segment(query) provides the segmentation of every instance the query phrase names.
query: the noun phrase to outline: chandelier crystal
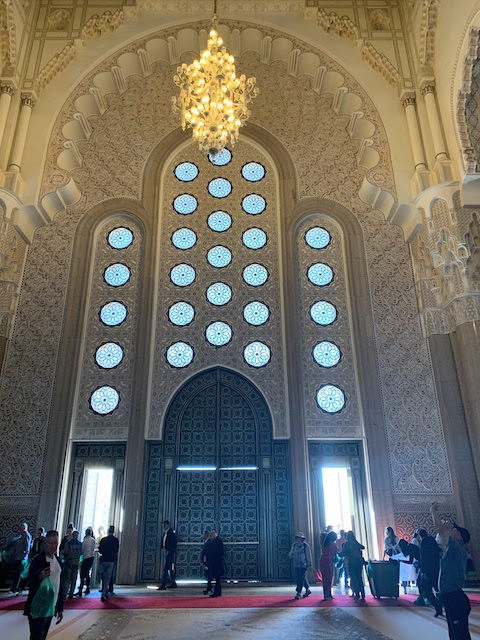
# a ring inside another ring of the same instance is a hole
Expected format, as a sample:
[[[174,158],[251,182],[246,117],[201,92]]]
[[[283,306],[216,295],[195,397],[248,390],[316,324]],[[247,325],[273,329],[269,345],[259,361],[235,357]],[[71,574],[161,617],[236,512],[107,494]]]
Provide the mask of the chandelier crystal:
[[[201,52],[200,58],[189,65],[183,64],[177,68],[177,73],[173,80],[180,90],[180,95],[172,98],[173,111],[180,114],[183,131],[188,127],[193,129],[193,137],[198,141],[200,149],[214,156],[227,145],[234,145],[239,136],[239,128],[244,125],[250,114],[248,106],[251,100],[258,95],[255,77],[247,78],[244,74],[237,78],[234,57],[227,51],[217,30],[217,18],[214,14],[206,50]]]

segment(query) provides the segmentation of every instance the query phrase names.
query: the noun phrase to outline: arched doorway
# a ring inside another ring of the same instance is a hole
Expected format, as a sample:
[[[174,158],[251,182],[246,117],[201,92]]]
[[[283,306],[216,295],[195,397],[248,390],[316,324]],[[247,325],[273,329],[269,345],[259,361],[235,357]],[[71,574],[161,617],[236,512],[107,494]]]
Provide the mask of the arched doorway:
[[[141,578],[145,580],[158,580],[161,570],[161,554],[159,546],[162,520],[168,518],[176,529],[179,543],[177,561],[177,578],[200,578],[202,574],[199,558],[203,530],[207,527],[217,527],[225,544],[229,578],[237,580],[281,580],[290,578],[290,564],[287,557],[291,538],[291,518],[288,464],[288,441],[273,441],[271,415],[263,396],[251,382],[236,372],[221,368],[215,368],[201,373],[185,384],[173,399],[166,414],[163,442],[149,444],[146,490],[144,545]]]

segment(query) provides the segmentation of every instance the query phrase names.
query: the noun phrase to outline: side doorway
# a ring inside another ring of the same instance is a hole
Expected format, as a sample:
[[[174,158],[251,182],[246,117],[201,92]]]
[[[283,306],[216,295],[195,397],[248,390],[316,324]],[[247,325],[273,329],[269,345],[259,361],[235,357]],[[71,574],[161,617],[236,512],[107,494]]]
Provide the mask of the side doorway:
[[[315,536],[315,566],[319,566],[321,551],[321,532],[330,524],[337,533],[341,529],[354,531],[357,538],[366,548],[365,556],[370,556],[374,550],[369,517],[369,505],[362,446],[361,442],[342,442],[309,442],[309,453],[311,472],[313,518]]]

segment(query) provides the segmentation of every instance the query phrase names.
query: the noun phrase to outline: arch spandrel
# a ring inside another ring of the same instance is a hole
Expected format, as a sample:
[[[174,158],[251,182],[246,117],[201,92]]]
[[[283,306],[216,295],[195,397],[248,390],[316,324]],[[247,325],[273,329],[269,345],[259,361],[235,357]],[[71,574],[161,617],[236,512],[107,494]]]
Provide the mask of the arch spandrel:
[[[380,193],[383,213],[387,216],[395,202],[395,188],[387,138],[379,116],[368,96],[354,79],[336,62],[312,47],[267,28],[258,29],[244,24],[229,23],[221,26],[230,31],[231,40],[238,43],[242,53],[238,60],[238,69],[256,77],[261,91],[252,110],[251,123],[261,126],[278,139],[291,155],[297,171],[298,197],[313,196],[328,197],[346,204],[361,191],[361,199],[371,205]],[[171,111],[171,97],[175,91],[172,80],[175,64],[169,64],[164,58],[169,51],[170,61],[200,47],[199,25],[183,26],[174,33],[170,30],[131,43],[103,62],[79,84],[62,109],[52,131],[41,191],[47,194],[72,177],[92,205],[108,197],[140,198],[144,166],[153,148],[178,127],[178,119]],[[142,59],[135,63],[135,55]]]

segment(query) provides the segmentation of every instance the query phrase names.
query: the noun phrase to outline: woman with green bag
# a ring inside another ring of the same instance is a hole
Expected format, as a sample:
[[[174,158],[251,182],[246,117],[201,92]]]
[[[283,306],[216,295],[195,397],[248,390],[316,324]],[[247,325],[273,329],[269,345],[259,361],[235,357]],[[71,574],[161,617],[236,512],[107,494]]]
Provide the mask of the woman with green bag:
[[[61,563],[56,553],[58,548],[59,538],[57,531],[50,531],[46,534],[45,543],[45,551],[36,556],[31,563],[28,576],[29,592],[24,611],[24,615],[28,616],[30,631],[30,640],[45,640],[47,636],[53,616],[56,615],[58,625],[63,619],[63,600],[60,589]]]

